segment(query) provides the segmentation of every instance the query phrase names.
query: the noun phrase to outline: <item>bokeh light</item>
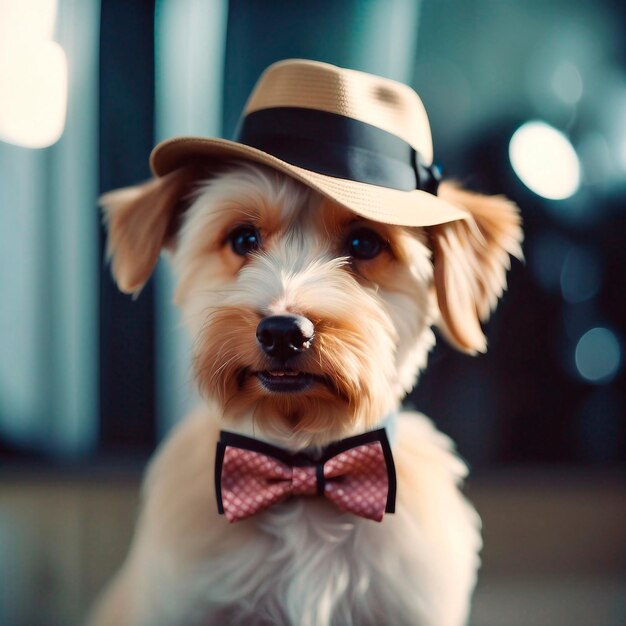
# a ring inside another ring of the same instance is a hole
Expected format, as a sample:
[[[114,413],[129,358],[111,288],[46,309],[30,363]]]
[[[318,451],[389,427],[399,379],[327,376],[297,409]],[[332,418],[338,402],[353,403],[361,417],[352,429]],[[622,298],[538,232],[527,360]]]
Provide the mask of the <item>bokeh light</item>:
[[[597,294],[600,288],[602,277],[602,269],[598,253],[586,246],[573,246],[568,253],[562,266],[560,278],[560,285],[563,298],[569,303],[573,304],[583,302],[592,298]]]
[[[560,62],[555,69],[552,76],[551,85],[553,91],[557,97],[566,104],[574,105],[580,100],[583,94],[583,83],[581,73],[575,64],[570,61],[565,60]]]
[[[0,138],[5,141],[29,148],[42,148],[53,144],[59,139],[64,129],[67,103],[67,63],[64,51],[55,41],[43,41],[22,46],[12,47],[10,56],[0,56],[0,92],[3,96],[0,100]]]
[[[594,95],[594,103],[596,107],[597,124],[599,129],[607,138],[610,147],[613,179],[616,184],[623,185],[626,169],[626,76],[623,70],[612,69],[604,71],[601,75],[602,79],[602,87]]]
[[[619,166],[611,152],[611,147],[609,142],[604,134],[598,131],[591,131],[583,136],[577,146],[577,152],[579,156],[584,174],[584,180],[586,185],[604,185],[617,177]]]
[[[15,42],[25,43],[31,41],[45,40],[53,38],[57,12],[57,0],[0,0],[0,45]]]
[[[578,341],[575,352],[575,363],[579,374],[587,381],[600,384],[610,382],[618,372],[621,362],[621,349],[619,341],[613,332],[606,328],[596,327],[586,332]]]
[[[581,174],[579,160],[571,143],[563,133],[542,121],[531,121],[522,125],[512,136],[509,146],[509,157],[515,173],[526,186],[535,193],[545,198],[557,200],[571,197],[579,189]]]
[[[572,243],[557,231],[547,230],[537,234],[534,240],[529,243],[530,252],[528,258],[530,268],[534,277],[544,290],[559,292],[560,282],[564,264],[571,249]]]
[[[19,2],[0,1],[0,101],[0,140],[29,148],[40,148],[50,146],[59,139],[64,129],[67,104],[68,72],[66,55],[61,46],[52,40],[57,8],[55,0],[26,0]]]

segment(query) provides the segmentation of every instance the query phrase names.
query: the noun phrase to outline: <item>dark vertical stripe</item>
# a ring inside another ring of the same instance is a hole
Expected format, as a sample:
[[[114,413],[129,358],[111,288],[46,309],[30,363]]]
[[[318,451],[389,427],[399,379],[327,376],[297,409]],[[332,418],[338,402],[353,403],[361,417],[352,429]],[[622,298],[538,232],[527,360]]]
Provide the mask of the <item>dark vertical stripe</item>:
[[[103,0],[101,14],[99,102],[100,114],[99,137],[99,179],[101,192],[138,182],[149,177],[148,158],[154,139],[154,0]],[[100,293],[100,445],[103,450],[153,447],[156,438],[154,392],[154,307],[152,286],[148,284],[136,301],[120,293],[111,278],[109,267],[103,262]],[[100,247],[103,259],[106,237],[105,231],[100,229]]]
[[[316,477],[316,494],[319,496],[323,496],[325,492],[325,488],[324,463],[318,463],[315,465]]]

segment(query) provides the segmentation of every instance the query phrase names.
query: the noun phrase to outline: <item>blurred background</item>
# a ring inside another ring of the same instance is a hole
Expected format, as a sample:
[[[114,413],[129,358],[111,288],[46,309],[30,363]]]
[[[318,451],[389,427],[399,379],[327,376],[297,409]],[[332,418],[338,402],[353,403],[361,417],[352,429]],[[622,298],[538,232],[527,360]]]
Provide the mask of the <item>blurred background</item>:
[[[142,469],[154,447],[197,400],[191,386],[187,342],[171,304],[171,276],[163,265],[136,301],[117,292],[103,259],[104,236],[96,203],[99,193],[148,178],[148,152],[160,140],[180,133],[230,137],[249,91],[266,65],[283,58],[306,57],[386,76],[412,85],[424,101],[432,126],[436,159],[447,175],[480,192],[506,194],[520,205],[524,220],[526,262],[513,264],[506,296],[487,328],[491,351],[477,359],[459,355],[440,342],[409,404],[428,414],[452,438],[473,469],[467,492],[483,516],[486,548],[471,621],[472,626],[623,626],[626,622],[626,293],[626,8],[614,0],[105,0],[0,0],[0,624],[6,626],[78,624],[95,593],[124,558],[135,517]]]

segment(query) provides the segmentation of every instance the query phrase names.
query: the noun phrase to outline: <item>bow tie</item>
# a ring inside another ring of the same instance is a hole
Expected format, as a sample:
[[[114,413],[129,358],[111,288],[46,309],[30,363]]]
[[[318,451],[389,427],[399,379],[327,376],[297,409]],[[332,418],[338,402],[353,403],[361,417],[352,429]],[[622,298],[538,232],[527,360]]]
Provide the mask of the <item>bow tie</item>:
[[[215,477],[218,511],[231,522],[239,521],[260,512],[293,496],[324,496],[340,509],[358,516],[381,522],[385,512],[393,513],[395,508],[396,478],[391,448],[384,429],[379,429],[332,443],[315,456],[302,452],[293,454],[276,446],[234,433],[222,431],[217,446]]]

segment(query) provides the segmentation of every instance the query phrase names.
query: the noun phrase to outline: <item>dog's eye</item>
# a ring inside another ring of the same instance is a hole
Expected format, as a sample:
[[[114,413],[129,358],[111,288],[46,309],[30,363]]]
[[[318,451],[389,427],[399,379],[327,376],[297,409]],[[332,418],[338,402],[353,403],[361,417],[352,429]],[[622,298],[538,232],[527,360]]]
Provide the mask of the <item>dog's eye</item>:
[[[258,230],[252,226],[248,225],[244,225],[236,228],[228,235],[228,240],[234,253],[241,256],[245,256],[257,249],[260,245],[260,236]]]
[[[371,229],[364,227],[360,227],[350,233],[347,239],[346,246],[349,255],[355,258],[366,260],[376,257],[382,250],[384,246],[384,241],[378,233]]]

